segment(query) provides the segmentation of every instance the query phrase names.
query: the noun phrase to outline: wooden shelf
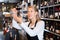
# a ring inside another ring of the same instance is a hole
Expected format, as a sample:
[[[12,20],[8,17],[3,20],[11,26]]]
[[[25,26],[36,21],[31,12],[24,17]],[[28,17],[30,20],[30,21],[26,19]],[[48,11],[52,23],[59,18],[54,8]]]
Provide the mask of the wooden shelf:
[[[60,36],[60,34],[55,33],[46,29],[45,30],[45,31],[51,33],[55,35]]]
[[[46,6],[40,7],[41,9],[50,7],[59,6],[60,4],[58,4],[54,5]]]
[[[56,19],[44,18],[40,18],[43,20],[47,20],[56,21],[60,21],[60,19]]]

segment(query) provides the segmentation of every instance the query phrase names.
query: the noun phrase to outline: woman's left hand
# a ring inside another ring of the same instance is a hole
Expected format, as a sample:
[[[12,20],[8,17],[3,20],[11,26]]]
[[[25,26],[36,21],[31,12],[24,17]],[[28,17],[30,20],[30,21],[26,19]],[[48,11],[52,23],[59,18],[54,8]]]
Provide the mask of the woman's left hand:
[[[13,12],[12,16],[17,22],[22,23],[22,17],[21,16],[19,17],[17,16],[18,10],[17,12],[16,8],[13,8],[12,10],[11,8],[12,14]]]

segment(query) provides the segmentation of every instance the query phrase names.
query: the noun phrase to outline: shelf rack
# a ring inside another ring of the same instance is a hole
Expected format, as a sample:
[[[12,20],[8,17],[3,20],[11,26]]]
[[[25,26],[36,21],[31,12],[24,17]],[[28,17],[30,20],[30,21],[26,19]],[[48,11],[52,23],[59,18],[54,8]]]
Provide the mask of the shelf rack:
[[[60,34],[55,33],[46,29],[45,30],[45,31],[56,35],[59,36],[60,36]]]
[[[56,21],[60,21],[60,19],[55,19],[45,18],[41,18],[41,20],[47,20]]]
[[[49,7],[60,6],[60,4],[56,4],[54,5],[46,6],[40,7],[41,9]]]

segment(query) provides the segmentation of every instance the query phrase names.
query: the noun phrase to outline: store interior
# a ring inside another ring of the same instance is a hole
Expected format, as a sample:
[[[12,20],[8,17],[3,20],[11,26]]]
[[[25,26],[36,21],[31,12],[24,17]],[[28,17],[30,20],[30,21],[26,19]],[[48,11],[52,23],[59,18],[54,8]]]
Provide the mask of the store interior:
[[[27,15],[26,17],[27,13],[27,8],[29,5],[34,6],[36,6],[37,10],[38,8],[39,16],[41,19],[42,20],[45,22],[44,37],[43,39],[46,40],[60,40],[60,0],[0,0],[0,40],[5,40],[5,36],[7,32],[9,29],[9,27],[8,27],[10,24],[12,17],[10,11],[10,6],[16,5],[17,10],[23,14],[21,14],[23,18],[24,23],[25,22],[27,22]],[[20,37],[21,35],[20,40],[27,40],[26,35],[24,36],[22,32],[21,34]],[[18,16],[20,15],[19,13]],[[12,40],[12,39],[11,38],[11,40]]]

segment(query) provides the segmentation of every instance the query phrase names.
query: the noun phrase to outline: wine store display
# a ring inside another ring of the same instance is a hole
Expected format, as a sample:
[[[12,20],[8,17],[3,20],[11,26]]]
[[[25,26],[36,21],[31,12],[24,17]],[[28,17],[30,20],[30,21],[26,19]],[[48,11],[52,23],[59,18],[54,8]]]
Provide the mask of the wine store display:
[[[44,40],[60,40],[60,0],[41,0],[41,7],[40,5],[41,13],[41,19],[45,21],[45,30],[48,30],[44,32]]]

